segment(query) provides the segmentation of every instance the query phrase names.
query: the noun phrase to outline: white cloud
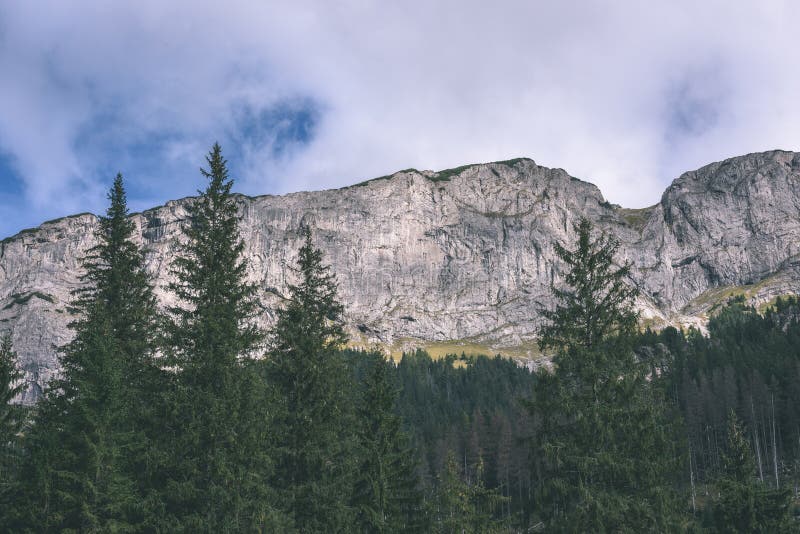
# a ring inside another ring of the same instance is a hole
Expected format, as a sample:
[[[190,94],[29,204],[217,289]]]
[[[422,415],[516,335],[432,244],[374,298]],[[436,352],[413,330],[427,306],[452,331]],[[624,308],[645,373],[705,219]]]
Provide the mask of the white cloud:
[[[466,163],[526,156],[596,183],[610,200],[631,207],[656,203],[664,187],[678,174],[714,160],[752,151],[800,147],[800,112],[795,102],[800,86],[800,62],[792,2],[578,2],[380,1],[316,2],[294,0],[266,2],[162,2],[6,3],[0,9],[0,149],[14,156],[28,189],[27,203],[60,212],[96,209],[105,202],[97,181],[110,145],[122,154],[128,145],[153,143],[153,164],[134,179],[146,184],[148,201],[192,190],[204,148],[218,138],[223,143],[237,127],[236,110],[244,106],[263,110],[288,99],[307,99],[317,105],[320,119],[310,144],[276,156],[269,141],[227,151],[239,153],[240,188],[253,194],[342,185],[402,168],[445,168]],[[175,178],[165,181],[158,166]],[[95,128],[107,128],[92,138]]]

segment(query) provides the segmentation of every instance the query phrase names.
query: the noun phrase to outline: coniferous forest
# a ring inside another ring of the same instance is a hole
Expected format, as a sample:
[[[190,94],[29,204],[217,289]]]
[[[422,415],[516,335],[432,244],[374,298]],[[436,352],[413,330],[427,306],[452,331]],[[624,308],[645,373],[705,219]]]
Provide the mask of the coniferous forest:
[[[302,245],[286,297],[269,332],[255,328],[253,318],[264,310],[247,278],[233,185],[219,144],[208,153],[201,193],[190,205],[180,250],[171,264],[171,307],[158,308],[130,220],[122,175],[116,176],[97,230],[97,244],[83,259],[83,286],[73,294],[73,340],[59,349],[63,372],[33,408],[10,404],[22,387],[10,335],[0,341],[0,524],[2,532],[424,532],[447,533],[538,532],[795,532],[800,471],[800,300],[786,297],[759,311],[738,298],[715,310],[707,331],[642,330],[632,304],[637,290],[629,284],[630,266],[616,259],[618,243],[581,220],[575,243],[555,246],[566,278],[553,290],[558,306],[545,311],[539,346],[553,361],[533,371],[501,356],[452,355],[435,360],[420,349],[393,363],[380,353],[350,349],[334,274],[314,242],[313,227],[296,228]]]

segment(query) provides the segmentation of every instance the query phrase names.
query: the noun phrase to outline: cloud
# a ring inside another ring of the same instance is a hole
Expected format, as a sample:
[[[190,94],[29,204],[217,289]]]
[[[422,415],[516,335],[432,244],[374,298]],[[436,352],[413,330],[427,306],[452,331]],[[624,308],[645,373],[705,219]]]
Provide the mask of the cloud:
[[[738,3],[681,1],[666,3],[580,1],[544,2],[369,1],[165,2],[133,2],[11,2],[0,6],[0,153],[14,165],[0,165],[0,181],[19,180],[20,220],[0,223],[0,234],[69,212],[104,209],[106,185],[119,169],[126,175],[133,205],[138,209],[191,193],[202,185],[197,170],[212,142],[221,142],[243,193],[259,194],[340,186],[408,167],[436,169],[525,155],[597,184],[610,201],[633,207],[655,203],[666,185],[680,173],[718,159],[753,151],[800,146],[800,113],[795,103],[800,85],[800,63],[791,2]]]

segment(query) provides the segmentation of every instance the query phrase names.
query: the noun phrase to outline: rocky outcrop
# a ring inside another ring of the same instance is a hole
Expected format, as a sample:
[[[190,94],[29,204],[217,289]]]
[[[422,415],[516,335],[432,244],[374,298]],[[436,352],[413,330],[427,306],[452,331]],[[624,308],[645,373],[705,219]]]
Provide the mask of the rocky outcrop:
[[[353,342],[398,350],[420,344],[457,342],[529,356],[542,309],[553,305],[549,287],[561,277],[553,242],[568,244],[574,239],[573,225],[582,215],[621,240],[620,260],[634,263],[632,282],[641,288],[640,307],[644,321],[659,324],[701,324],[708,310],[733,292],[743,292],[758,302],[800,289],[800,154],[775,151],[733,158],[680,176],[665,192],[659,205],[634,211],[609,204],[595,186],[572,177],[562,170],[541,167],[527,159],[469,166],[439,172],[408,170],[342,189],[275,196],[239,197],[250,279],[259,285],[264,308],[261,323],[268,326],[292,276],[291,268],[300,244],[299,227],[307,223],[337,276]],[[95,216],[84,214],[49,222],[0,243],[0,330],[13,329],[15,345],[30,384],[25,401],[33,399],[58,370],[56,347],[69,340],[69,293],[79,285],[79,259],[94,242]],[[160,302],[168,303],[169,267],[190,200],[184,198],[133,216]]]

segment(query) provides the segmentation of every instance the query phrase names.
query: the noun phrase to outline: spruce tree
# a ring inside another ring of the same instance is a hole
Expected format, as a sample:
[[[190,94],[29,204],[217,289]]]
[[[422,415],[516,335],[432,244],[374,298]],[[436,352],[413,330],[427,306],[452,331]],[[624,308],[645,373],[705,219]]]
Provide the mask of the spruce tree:
[[[4,502],[4,495],[11,489],[14,472],[18,462],[19,433],[23,424],[21,407],[11,404],[12,400],[23,391],[24,385],[22,381],[23,375],[18,366],[17,356],[13,348],[11,333],[7,332],[0,339],[0,503]]]
[[[335,278],[329,267],[323,264],[321,251],[313,246],[310,228],[302,227],[304,243],[300,249],[297,267],[299,283],[289,286],[289,294],[285,306],[278,310],[278,318],[271,335],[266,367],[268,380],[277,397],[277,411],[273,424],[275,440],[275,469],[274,483],[279,492],[281,506],[292,520],[294,528],[302,532],[331,532],[352,530],[353,514],[349,501],[352,493],[353,447],[353,418],[347,395],[353,386],[339,350],[346,341],[343,319],[343,307],[338,300]]]
[[[206,158],[209,169],[201,169],[201,173],[208,181],[207,189],[197,192],[201,195],[187,206],[188,222],[183,228],[185,242],[173,263],[172,274],[178,279],[168,287],[180,301],[180,305],[169,308],[175,319],[169,331],[172,350],[173,363],[179,367],[184,380],[202,387],[223,391],[238,361],[255,351],[262,336],[251,320],[257,312],[256,287],[246,281],[247,263],[243,256],[245,244],[240,235],[238,208],[231,191],[233,184],[219,144],[215,144]]]
[[[530,409],[538,424],[532,457],[536,465],[533,475],[538,482],[536,507],[549,531],[611,531],[615,530],[664,531],[676,528],[680,521],[680,502],[671,484],[677,469],[672,419],[660,390],[648,376],[649,369],[636,360],[631,343],[637,327],[637,316],[632,306],[636,290],[628,285],[630,265],[614,266],[618,243],[605,234],[593,239],[591,224],[584,218],[576,227],[577,241],[575,250],[556,245],[556,252],[567,267],[564,288],[553,288],[557,308],[544,314],[548,322],[541,330],[540,345],[543,351],[553,351],[554,372],[540,370]]]
[[[155,454],[155,442],[160,434],[158,415],[166,379],[155,356],[158,349],[157,331],[162,321],[153,291],[151,276],[145,270],[144,251],[135,239],[136,226],[130,217],[122,175],[118,173],[108,194],[109,206],[105,215],[100,217],[97,236],[98,244],[90,250],[84,262],[86,286],[76,292],[75,308],[83,311],[84,320],[78,319],[72,327],[79,333],[84,328],[102,337],[104,328],[108,330],[108,340],[97,338],[92,342],[113,352],[114,377],[119,380],[114,393],[118,399],[118,407],[114,408],[115,423],[124,452],[119,465],[131,479],[136,489],[135,522],[147,522],[147,507],[140,502],[152,489],[152,479],[159,474],[154,471],[151,456]]]
[[[135,226],[129,215],[122,175],[118,173],[108,196],[110,205],[105,216],[100,217],[97,237],[100,243],[92,248],[84,263],[86,288],[78,291],[77,307],[85,312],[99,302],[104,306],[114,338],[119,344],[124,357],[120,358],[124,382],[138,385],[143,378],[143,369],[151,367],[155,341],[154,337],[158,316],[150,278],[144,267],[144,253],[134,239]],[[76,328],[82,324],[80,320],[75,323]],[[89,318],[91,314],[85,313],[85,317]]]
[[[381,353],[369,353],[364,356],[367,361],[367,367],[362,386],[362,393],[357,411],[359,456],[354,496],[354,504],[357,510],[357,518],[360,531],[379,533],[420,531],[423,514],[415,458],[409,444],[409,439],[401,427],[402,419],[396,414],[397,392],[391,380],[389,363]]]
[[[262,337],[252,320],[258,310],[254,286],[246,281],[247,263],[243,255],[245,245],[240,235],[237,203],[231,192],[232,182],[219,144],[215,144],[206,158],[208,169],[200,169],[209,184],[188,207],[188,222],[183,229],[185,241],[173,265],[174,282],[168,286],[180,302],[169,309],[172,318],[167,329],[167,360],[175,371],[170,401],[172,433],[165,435],[171,446],[163,491],[165,506],[165,527],[171,530],[224,532],[265,529],[271,513],[263,481],[264,465],[254,465],[264,457],[246,449],[257,447],[265,421],[253,401],[258,394],[249,374],[248,358],[253,355]]]
[[[117,175],[109,194],[110,205],[96,232],[97,245],[91,248],[84,259],[83,287],[74,293],[72,308],[77,317],[69,326],[74,332],[74,339],[61,349],[62,376],[52,382],[37,408],[33,424],[25,439],[26,457],[22,469],[14,524],[36,531],[67,530],[90,532],[123,531],[135,528],[141,521],[141,481],[134,465],[147,451],[146,439],[140,434],[143,381],[154,376],[151,362],[155,316],[155,303],[143,265],[142,253],[133,241],[134,226],[127,217],[127,204],[121,175]]]
[[[504,521],[494,518],[495,514],[507,499],[503,497],[495,490],[484,488],[482,463],[478,464],[475,479],[469,483],[464,481],[453,451],[448,451],[443,471],[438,478],[431,510],[432,516],[431,531],[440,534],[457,534],[466,533],[487,534],[505,532],[508,528]]]
[[[584,217],[574,229],[578,237],[575,249],[567,249],[559,243],[554,243],[555,253],[565,266],[564,287],[553,287],[552,292],[557,302],[555,309],[540,311],[547,323],[539,330],[539,345],[542,350],[556,350],[554,361],[562,372],[579,373],[583,370],[613,372],[615,367],[620,368],[630,367],[632,355],[627,344],[636,332],[638,317],[632,307],[632,302],[639,292],[630,282],[630,264],[626,263],[619,267],[615,265],[615,256],[620,244],[610,236],[603,234],[593,239],[591,223]],[[599,358],[598,361],[586,362],[587,357]],[[578,352],[584,353],[578,358],[571,357]]]
[[[756,481],[756,467],[751,448],[735,413],[731,410],[728,417],[727,447],[722,456],[722,473],[717,483],[719,498],[711,504],[713,519],[712,529],[721,533],[775,533],[796,531],[789,515],[791,496],[788,489],[768,489]]]

